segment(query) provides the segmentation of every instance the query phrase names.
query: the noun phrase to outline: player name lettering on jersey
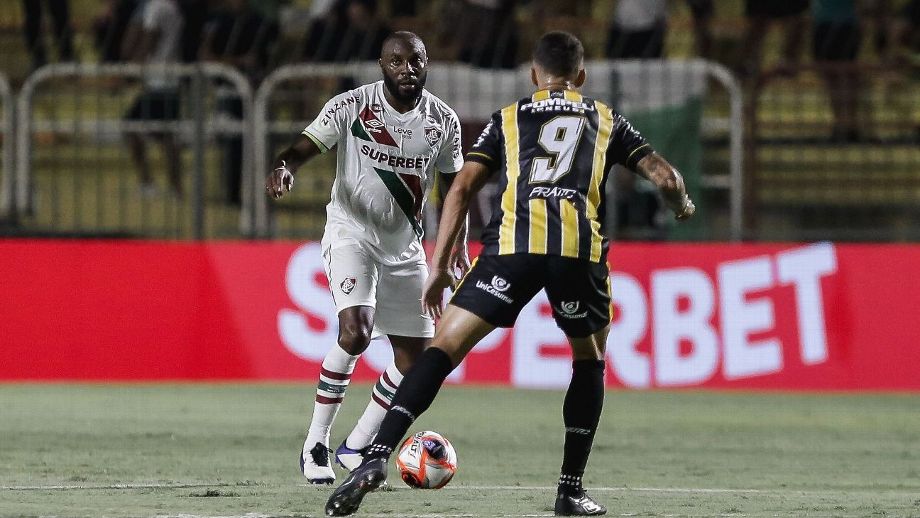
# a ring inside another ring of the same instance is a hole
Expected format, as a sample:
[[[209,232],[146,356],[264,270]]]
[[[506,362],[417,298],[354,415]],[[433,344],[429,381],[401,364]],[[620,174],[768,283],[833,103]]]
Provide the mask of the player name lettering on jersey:
[[[572,189],[557,187],[534,187],[531,191],[529,197],[532,198],[558,198],[571,199],[576,195],[577,191],[576,189]]]
[[[327,126],[331,121],[332,116],[341,109],[347,106],[356,104],[360,102],[360,98],[354,96],[350,96],[336,101],[329,106],[328,107],[323,114],[322,124]]]
[[[520,111],[544,112],[549,111],[555,111],[581,113],[588,111],[595,111],[594,104],[589,104],[583,101],[577,101],[554,97],[554,98],[547,99],[521,104]]]
[[[406,168],[413,169],[426,167],[431,159],[429,156],[406,157],[388,154],[372,148],[367,145],[361,145],[361,153],[371,159],[381,164],[385,164],[391,167]]]

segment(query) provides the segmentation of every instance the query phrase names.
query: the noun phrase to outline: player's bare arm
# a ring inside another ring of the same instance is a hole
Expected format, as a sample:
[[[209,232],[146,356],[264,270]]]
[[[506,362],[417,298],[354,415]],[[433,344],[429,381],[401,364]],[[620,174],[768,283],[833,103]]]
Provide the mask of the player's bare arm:
[[[280,153],[273,163],[272,168],[266,179],[266,192],[276,199],[281,198],[285,192],[292,190],[293,186],[294,174],[301,165],[313,157],[320,153],[320,149],[309,137],[302,135],[295,143]]]
[[[469,219],[468,214],[463,220],[461,227],[458,233],[448,265],[448,269],[453,276],[457,279],[461,279],[470,268],[470,262],[468,246],[468,239]],[[449,192],[454,181],[455,174],[441,174],[442,185],[444,186],[442,192],[447,193]]]
[[[676,220],[685,220],[691,217],[695,211],[695,206],[686,191],[685,184],[682,176],[670,163],[657,153],[651,153],[640,160],[637,165],[637,172],[656,186],[662,194],[666,204],[675,214]]]
[[[450,271],[451,252],[467,221],[470,201],[486,182],[489,175],[489,169],[481,163],[467,161],[454,180],[444,200],[440,225],[432,260],[432,269],[424,287],[422,297],[422,309],[435,318],[440,318],[441,314],[443,290],[453,284],[455,280]]]

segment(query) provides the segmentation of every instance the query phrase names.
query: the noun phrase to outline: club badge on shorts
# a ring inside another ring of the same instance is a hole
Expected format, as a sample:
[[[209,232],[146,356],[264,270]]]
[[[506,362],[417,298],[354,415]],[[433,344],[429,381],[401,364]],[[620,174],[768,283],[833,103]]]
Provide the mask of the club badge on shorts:
[[[344,279],[340,285],[341,290],[347,295],[352,292],[356,285],[356,278],[349,277]]]

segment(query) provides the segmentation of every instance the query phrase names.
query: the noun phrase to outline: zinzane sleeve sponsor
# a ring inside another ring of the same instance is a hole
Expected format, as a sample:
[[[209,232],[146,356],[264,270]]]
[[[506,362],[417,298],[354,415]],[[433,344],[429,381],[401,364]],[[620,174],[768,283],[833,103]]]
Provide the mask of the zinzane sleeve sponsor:
[[[312,123],[303,130],[302,134],[314,141],[323,153],[334,147],[343,136],[347,135],[348,122],[351,118],[350,115],[360,103],[359,90],[353,90],[334,97],[328,101]]]

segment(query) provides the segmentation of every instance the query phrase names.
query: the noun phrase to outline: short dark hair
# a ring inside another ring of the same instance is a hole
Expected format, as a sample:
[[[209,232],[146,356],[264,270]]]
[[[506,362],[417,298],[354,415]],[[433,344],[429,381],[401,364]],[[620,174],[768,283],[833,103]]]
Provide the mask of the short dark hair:
[[[416,41],[420,42],[424,46],[423,40],[416,34],[410,31],[401,30],[389,33],[384,40],[382,46],[384,46],[392,40],[400,40],[409,43]]]
[[[584,47],[578,38],[572,34],[564,31],[551,31],[540,37],[535,46],[532,57],[534,62],[542,67],[548,72],[554,75],[568,77],[575,75],[579,70],[584,57]]]

